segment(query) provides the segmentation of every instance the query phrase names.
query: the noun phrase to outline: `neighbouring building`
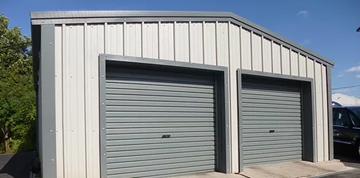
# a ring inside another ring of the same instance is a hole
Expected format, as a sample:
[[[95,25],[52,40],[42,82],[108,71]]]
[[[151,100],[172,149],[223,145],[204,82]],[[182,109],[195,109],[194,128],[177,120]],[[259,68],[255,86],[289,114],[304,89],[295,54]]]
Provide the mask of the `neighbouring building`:
[[[137,177],[141,176],[158,177],[215,171],[227,173],[239,173],[247,166],[280,162],[304,160],[314,162],[333,160],[331,97],[331,70],[333,62],[233,13],[221,12],[105,11],[56,11],[52,12],[31,12],[31,19],[34,59],[34,79],[36,83],[38,122],[38,141],[43,177],[87,178],[108,177]]]
[[[332,101],[334,101],[338,103],[343,106],[360,106],[360,99],[353,96],[349,96],[344,94],[338,93],[334,93],[336,94],[332,94]]]

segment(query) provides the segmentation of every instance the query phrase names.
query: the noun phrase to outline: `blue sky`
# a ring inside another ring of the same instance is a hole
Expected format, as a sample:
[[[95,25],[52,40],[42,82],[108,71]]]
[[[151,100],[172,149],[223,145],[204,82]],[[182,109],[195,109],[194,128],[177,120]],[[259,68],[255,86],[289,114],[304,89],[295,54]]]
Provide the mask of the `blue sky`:
[[[29,11],[36,11],[63,10],[164,10],[227,11],[233,12],[264,27],[313,51],[334,61],[335,65],[332,71],[332,79],[333,88],[356,85],[360,85],[360,32],[355,32],[360,25],[360,0],[354,0],[283,0],[176,0],[104,0],[100,1],[92,0],[0,0],[0,11],[10,18],[11,26],[20,26],[24,34],[30,34],[30,28]],[[346,94],[360,97],[360,87],[337,90],[336,92],[340,92]]]

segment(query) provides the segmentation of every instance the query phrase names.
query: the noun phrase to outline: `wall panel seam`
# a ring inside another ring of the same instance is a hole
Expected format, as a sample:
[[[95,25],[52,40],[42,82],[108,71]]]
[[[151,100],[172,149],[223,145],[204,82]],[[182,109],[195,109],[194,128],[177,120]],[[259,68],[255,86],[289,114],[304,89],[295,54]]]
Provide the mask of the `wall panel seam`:
[[[123,25],[123,52],[124,56],[127,56],[126,51],[126,44],[127,46],[126,42],[127,38],[125,37],[127,36],[126,33],[126,24],[128,23],[124,22]]]
[[[273,51],[273,43],[274,43],[272,39],[271,41],[271,45],[270,43],[271,47],[270,46],[271,50],[271,73],[274,73],[274,63],[273,60],[274,62],[274,58],[273,54],[274,56]]]
[[[239,26],[239,33],[238,31],[239,35],[239,46],[240,56],[238,57],[240,57],[239,61],[240,59],[239,64],[240,64],[239,67],[241,70],[242,66],[242,40],[241,42],[242,38],[242,31],[241,33],[242,29],[242,26]]]
[[[191,21],[189,21],[188,24],[188,42],[189,48],[188,46],[189,50],[188,48],[189,52],[189,63],[192,63],[191,54],[191,45],[192,47],[191,43],[191,39],[192,41],[191,36]]]
[[[300,53],[297,53],[298,67],[298,76],[301,76],[300,71],[300,56],[299,58]]]
[[[160,55],[161,57],[161,48],[160,50],[161,46],[160,43],[161,45],[161,39],[162,41],[160,33],[161,29],[161,23],[160,18],[157,24],[158,27],[157,32],[158,42],[157,47],[158,45],[158,52],[157,50],[158,54],[158,59],[162,60],[161,59]]]
[[[283,65],[282,67],[283,63],[283,58],[282,54],[283,56],[282,50],[283,52],[283,46],[284,45],[280,44],[280,73],[283,74],[284,74],[283,69]]]
[[[63,170],[63,174],[65,177],[66,173],[65,166],[64,166],[66,158],[65,160],[65,156],[64,152],[65,148],[64,143],[65,138],[64,125],[65,127],[64,118],[64,85],[64,73],[62,70],[62,114],[62,133],[63,141],[62,146],[63,154],[62,152],[63,158],[63,166],[62,164]],[[62,52],[61,67],[63,71],[64,66],[64,62],[65,46],[64,48],[65,40],[65,28],[66,28],[65,24],[62,24],[62,40],[61,45],[62,43],[62,49],[61,54]]]
[[[250,58],[251,66],[251,70],[254,70],[253,64],[254,66],[253,62],[254,64],[253,59],[253,34],[254,36],[253,31],[251,31],[250,36],[251,34],[250,39]]]
[[[86,107],[87,109],[86,86],[86,74],[87,70],[84,70],[84,85],[85,83],[84,92],[84,118],[85,143],[85,177],[87,177],[88,169],[87,171],[88,165],[88,158],[87,153],[88,155],[87,144],[87,139],[86,139],[89,133],[87,133],[87,130],[89,129],[86,128],[87,124],[86,120],[87,116]],[[86,50],[88,49],[89,43],[86,42],[87,38],[86,39],[87,33],[87,23],[84,24],[84,30],[83,28],[84,34],[83,33],[84,43],[84,58],[87,59],[88,56]],[[84,60],[84,64],[83,65],[84,69],[86,69],[86,63],[89,60]],[[103,35],[106,37],[106,31],[107,23],[105,23],[105,30]],[[104,47],[106,45],[105,43]]]
[[[291,48],[289,48],[289,65],[290,75],[292,75],[292,64],[291,66],[292,62],[291,60],[292,60],[291,52],[292,52]]]
[[[262,68],[262,72],[264,72],[264,54],[263,41],[264,37],[262,35],[261,38],[261,61],[262,65],[261,63]]]

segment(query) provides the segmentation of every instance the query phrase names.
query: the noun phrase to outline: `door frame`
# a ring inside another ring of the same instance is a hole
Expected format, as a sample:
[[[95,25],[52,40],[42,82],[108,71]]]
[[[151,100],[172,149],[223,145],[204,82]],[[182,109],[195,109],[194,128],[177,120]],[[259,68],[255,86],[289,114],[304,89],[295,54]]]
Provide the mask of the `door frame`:
[[[107,175],[106,140],[106,72],[107,66],[119,66],[127,68],[142,69],[148,69],[166,71],[170,72],[175,71],[183,73],[204,74],[210,74],[215,76],[215,108],[217,112],[215,116],[215,171],[226,173],[230,173],[231,161],[231,144],[229,132],[229,107],[228,102],[229,98],[228,93],[228,68],[226,67],[191,63],[175,61],[124,56],[118,55],[100,54],[99,57],[99,127],[100,131],[99,136],[100,146],[100,177],[105,178]]]
[[[314,113],[314,104],[315,106],[313,87],[313,79],[309,78],[294,76],[269,73],[247,70],[242,69],[238,69],[237,72],[237,94],[238,106],[238,137],[239,149],[238,147],[239,155],[239,172],[243,172],[244,167],[243,158],[243,146],[242,129],[243,125],[242,118],[242,102],[241,98],[242,88],[242,77],[256,77],[266,79],[285,80],[292,81],[296,81],[300,83],[301,91],[301,104],[302,142],[302,160],[313,162],[317,162],[316,134],[316,121]]]

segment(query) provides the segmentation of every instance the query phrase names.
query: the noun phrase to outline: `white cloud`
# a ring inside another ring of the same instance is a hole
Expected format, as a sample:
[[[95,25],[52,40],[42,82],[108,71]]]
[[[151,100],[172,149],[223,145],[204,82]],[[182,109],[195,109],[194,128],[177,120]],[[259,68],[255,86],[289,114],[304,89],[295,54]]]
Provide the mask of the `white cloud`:
[[[337,75],[338,78],[341,77],[345,76],[345,74],[341,74]]]
[[[334,93],[346,93],[352,91],[352,89],[350,88],[345,88],[341,89],[337,89],[332,91]]]
[[[311,40],[310,39],[306,39],[308,40],[303,40],[305,41],[301,42],[301,45],[307,45],[311,43]]]
[[[346,70],[346,72],[360,72],[360,66],[354,66],[356,67],[352,67]]]
[[[298,12],[297,15],[297,16],[308,17],[309,14],[308,11],[304,10],[302,10]]]

